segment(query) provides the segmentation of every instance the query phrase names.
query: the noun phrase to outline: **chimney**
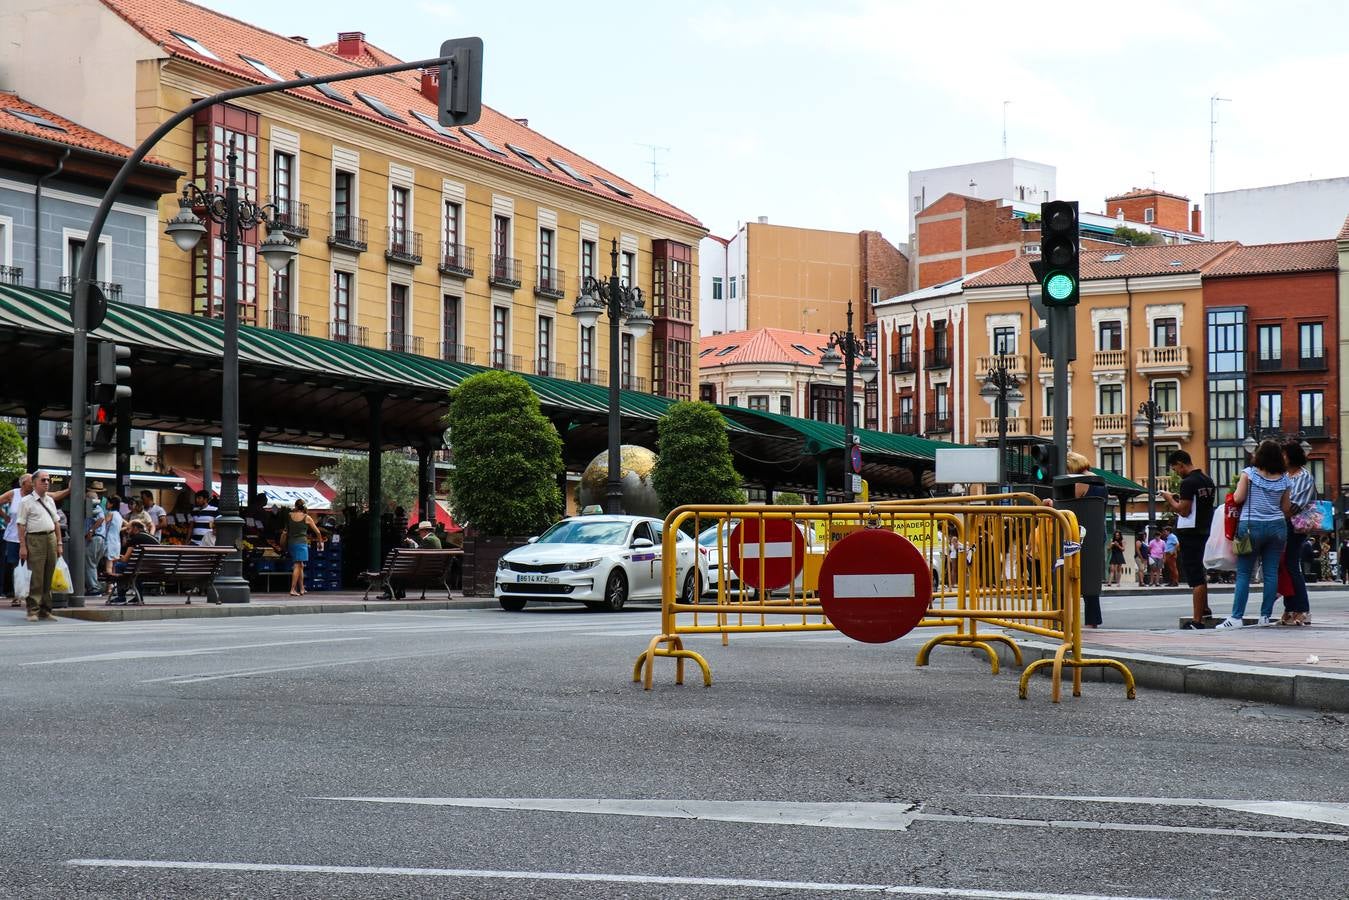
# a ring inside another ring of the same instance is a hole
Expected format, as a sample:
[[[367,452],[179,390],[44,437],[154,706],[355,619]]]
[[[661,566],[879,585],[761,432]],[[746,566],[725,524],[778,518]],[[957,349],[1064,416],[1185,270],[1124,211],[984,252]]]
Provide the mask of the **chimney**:
[[[424,97],[434,103],[439,103],[439,69],[435,68],[428,68],[421,71],[420,92]]]
[[[757,222],[760,224],[768,224],[768,217],[762,215],[757,217]]]
[[[1197,234],[1202,234],[1202,215],[1199,204],[1195,203],[1191,213],[1191,231]]]
[[[365,53],[364,32],[345,32],[338,35],[337,50],[337,55],[349,59],[357,59]]]
[[[291,35],[288,39],[294,42],[308,46],[309,42],[307,36],[297,35]]]
[[[529,118],[514,118],[513,121],[525,127],[529,126]]]

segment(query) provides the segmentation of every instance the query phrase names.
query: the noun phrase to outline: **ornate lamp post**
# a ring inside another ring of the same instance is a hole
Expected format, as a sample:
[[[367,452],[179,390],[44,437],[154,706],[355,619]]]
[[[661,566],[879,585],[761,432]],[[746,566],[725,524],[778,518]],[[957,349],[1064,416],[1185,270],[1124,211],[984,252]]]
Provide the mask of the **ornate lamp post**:
[[[1019,380],[1009,369],[1009,360],[1007,356],[999,355],[994,367],[990,368],[983,379],[983,385],[979,392],[981,397],[995,400],[995,414],[998,420],[998,473],[999,483],[1004,489],[1007,484],[1006,465],[1006,443],[1009,411],[1008,406],[1009,402],[1021,402],[1024,398]]]
[[[270,270],[282,271],[298,253],[295,244],[281,234],[277,208],[272,204],[261,205],[240,196],[236,176],[236,153],[232,140],[226,159],[227,182],[223,193],[206,191],[191,183],[184,184],[179,213],[171,219],[164,229],[182,251],[190,252],[207,230],[196,211],[222,226],[224,257],[221,498],[216,527],[218,545],[240,548],[243,530],[238,493],[239,463],[238,297],[239,251],[245,232],[265,224],[269,233],[258,249]],[[242,573],[242,556],[236,553],[224,565],[215,585],[223,602],[243,603],[249,601],[249,586]]]
[[[1136,417],[1132,421],[1137,439],[1146,441],[1148,460],[1148,519],[1149,535],[1154,534],[1156,530],[1156,473],[1155,440],[1156,430],[1166,424],[1156,400],[1150,397],[1140,403]]]
[[[854,444],[855,418],[853,397],[854,387],[854,369],[866,385],[872,383],[877,376],[878,368],[876,361],[868,353],[865,341],[853,332],[853,302],[849,300],[847,309],[846,330],[842,332],[832,332],[826,351],[819,362],[825,373],[832,375],[842,366],[845,373],[844,423],[845,427],[844,470],[844,494],[846,502],[853,502],[852,479],[849,470],[849,458]]]
[[[605,511],[609,514],[622,514],[620,387],[621,358],[620,349],[620,324],[624,321],[635,339],[640,339],[651,328],[652,320],[645,310],[640,289],[635,286],[624,286],[619,276],[619,253],[616,238],[611,246],[611,274],[607,282],[588,276],[582,286],[582,294],[577,299],[572,313],[583,328],[595,327],[602,313],[608,312],[610,335],[609,357],[608,450],[608,470]]]

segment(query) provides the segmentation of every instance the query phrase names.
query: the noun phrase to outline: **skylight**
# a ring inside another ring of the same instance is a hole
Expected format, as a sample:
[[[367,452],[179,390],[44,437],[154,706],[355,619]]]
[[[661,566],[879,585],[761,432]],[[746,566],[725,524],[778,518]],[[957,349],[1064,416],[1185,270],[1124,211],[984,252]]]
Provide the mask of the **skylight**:
[[[548,157],[548,161],[579,183],[589,185],[593,183],[583,176],[575,169],[567,163],[554,157]]]
[[[551,170],[531,154],[527,151],[513,144],[507,143],[506,147],[523,159],[536,169],[542,171],[551,173]]]
[[[598,181],[618,194],[622,196],[631,198],[633,195],[630,191],[618,186],[604,178],[599,176],[595,176]]]
[[[392,121],[406,124],[405,120],[378,99],[359,91],[355,91],[355,96],[364,102],[382,116]]]
[[[732,344],[723,348],[716,353],[716,356],[721,357],[725,356],[732,352],[738,348],[738,344]]]
[[[266,77],[274,81],[283,81],[282,77],[264,63],[262,61],[240,54],[241,59]]]
[[[351,105],[351,101],[339,92],[329,84],[325,83],[321,83],[312,86],[326,97],[330,99],[344,104]],[[317,77],[313,75],[297,69],[295,74],[298,78],[305,79]]]
[[[1124,253],[1112,253],[1102,257],[1100,261],[1103,262],[1115,262],[1124,259]]]
[[[5,108],[7,113],[31,124],[39,126],[48,129],[61,132],[67,132],[66,128],[41,116],[16,109],[10,108]]]
[[[435,133],[441,136],[457,142],[459,139],[448,129],[440,124],[438,120],[432,117],[423,114],[414,110],[408,111],[429,129]]]
[[[169,31],[171,35],[191,50],[197,54],[219,61],[221,59],[202,43],[194,38],[174,31]]]
[[[461,130],[477,144],[484,149],[492,153],[504,156],[507,154],[499,148],[487,138],[478,132],[468,128],[461,128]]]
[[[803,354],[808,356],[812,356],[815,354],[810,349],[800,344],[792,344],[791,346]]]
[[[700,358],[704,357],[713,352],[716,348],[710,347],[703,350],[699,353]]]

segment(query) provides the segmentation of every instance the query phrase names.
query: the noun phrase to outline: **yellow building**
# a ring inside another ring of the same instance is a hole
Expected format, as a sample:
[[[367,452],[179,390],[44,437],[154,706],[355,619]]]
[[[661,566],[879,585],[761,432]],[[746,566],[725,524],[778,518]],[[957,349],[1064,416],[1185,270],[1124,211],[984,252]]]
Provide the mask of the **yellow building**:
[[[1222,243],[1133,247],[1083,252],[1081,301],[1076,314],[1076,361],[1069,364],[1069,446],[1088,457],[1093,465],[1146,484],[1148,469],[1146,443],[1137,437],[1133,423],[1141,403],[1152,397],[1161,409],[1161,422],[1155,430],[1156,472],[1166,476],[1166,455],[1183,448],[1201,468],[1206,461],[1203,273],[1235,245]],[[1021,382],[1024,401],[1009,404],[1008,434],[1012,437],[1052,437],[1053,362],[1031,344],[1030,330],[1041,325],[1027,298],[1036,281],[1024,256],[965,280],[963,297],[968,313],[967,383],[969,387],[966,432],[988,442],[998,435],[994,401],[977,396],[982,378],[1001,356]]]

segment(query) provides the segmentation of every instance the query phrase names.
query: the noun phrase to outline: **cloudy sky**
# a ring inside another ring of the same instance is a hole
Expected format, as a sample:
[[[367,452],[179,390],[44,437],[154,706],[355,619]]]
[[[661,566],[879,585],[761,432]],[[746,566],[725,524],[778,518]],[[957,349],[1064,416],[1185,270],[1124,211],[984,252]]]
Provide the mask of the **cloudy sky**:
[[[873,0],[690,0],[662,3],[605,0],[478,2],[467,0],[330,0],[280,4],[270,0],[204,0],[205,4],[274,31],[326,43],[340,31],[365,31],[368,40],[405,59],[432,56],[444,38],[479,34],[485,42],[484,102],[650,189],[653,152],[660,176],[655,192],[699,217],[715,233],[730,234],[740,222],[764,214],[777,223],[844,230],[879,229],[895,242],[905,241],[907,171],[1002,157],[1005,111],[1008,155],[1056,165],[1060,198],[1081,200],[1084,211],[1101,211],[1105,195],[1154,184],[1202,203],[1210,178],[1210,98],[1219,95],[1216,165],[1217,190],[1348,175],[1346,118],[1333,103],[1349,67],[1349,3],[1285,0],[1278,4],[1203,0],[1061,5],[1078,12],[1054,20],[1049,3]]]

